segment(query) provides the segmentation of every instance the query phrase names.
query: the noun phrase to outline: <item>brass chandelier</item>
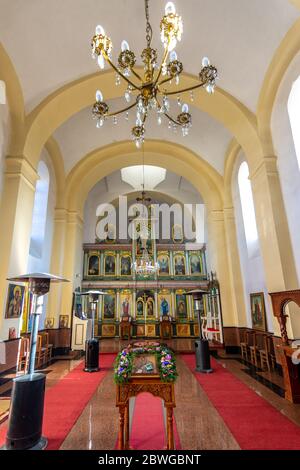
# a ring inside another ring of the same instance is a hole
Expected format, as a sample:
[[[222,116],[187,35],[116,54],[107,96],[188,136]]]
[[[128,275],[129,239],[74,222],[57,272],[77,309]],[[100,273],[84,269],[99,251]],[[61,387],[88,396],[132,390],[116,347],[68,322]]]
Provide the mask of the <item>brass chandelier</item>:
[[[116,85],[120,85],[122,79],[128,84],[124,96],[128,105],[124,108],[115,112],[111,112],[99,89],[96,93],[96,101],[93,106],[92,113],[98,128],[102,127],[107,118],[112,117],[114,122],[117,123],[117,116],[125,112],[125,119],[129,120],[129,110],[136,107],[136,120],[135,125],[132,129],[132,136],[138,148],[143,144],[145,136],[145,124],[151,110],[156,110],[158,124],[161,124],[163,115],[168,121],[168,126],[176,131],[179,126],[182,130],[183,136],[187,136],[192,123],[192,117],[187,103],[182,104],[180,95],[189,91],[193,102],[193,91],[203,86],[209,94],[213,93],[218,75],[217,69],[209,61],[207,57],[203,57],[201,70],[199,74],[199,83],[184,89],[173,89],[169,87],[174,80],[177,88],[180,81],[180,76],[183,71],[183,64],[178,58],[175,50],[177,42],[181,40],[183,29],[182,18],[177,14],[174,2],[168,2],[165,7],[165,14],[160,23],[161,38],[164,48],[163,57],[160,65],[158,65],[158,55],[157,50],[151,47],[153,33],[149,17],[149,0],[145,0],[146,32],[147,47],[142,51],[141,57],[144,67],[142,77],[135,68],[136,58],[125,39],[122,43],[117,65],[111,61],[112,41],[106,34],[102,26],[97,26],[91,43],[92,49],[92,57],[96,59],[100,68],[105,68],[105,61],[116,71]],[[168,96],[177,95],[177,101],[182,111],[175,117],[170,116],[170,105]]]

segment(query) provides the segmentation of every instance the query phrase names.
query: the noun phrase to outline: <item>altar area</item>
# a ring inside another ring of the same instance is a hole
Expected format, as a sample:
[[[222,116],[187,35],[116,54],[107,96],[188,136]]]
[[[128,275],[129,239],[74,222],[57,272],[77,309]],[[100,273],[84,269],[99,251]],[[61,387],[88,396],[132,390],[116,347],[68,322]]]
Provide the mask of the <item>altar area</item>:
[[[194,312],[192,299],[183,295],[188,291],[197,287],[207,290],[208,294],[204,299],[201,317],[203,333],[212,341],[222,345],[223,339],[219,284],[214,275],[207,272],[206,261],[206,249],[205,245],[198,249],[188,250],[185,243],[181,242],[165,243],[157,243],[154,239],[149,249],[151,256],[159,265],[159,272],[153,276],[146,279],[135,274],[132,269],[132,264],[140,254],[138,243],[106,243],[83,244],[83,278],[81,286],[82,291],[93,289],[99,289],[105,292],[104,296],[99,297],[95,321],[95,335],[101,338],[119,338],[121,331],[120,324],[123,318],[130,318],[130,337],[135,338],[161,338],[161,321],[168,319],[170,323],[170,330],[167,337],[178,338],[193,338],[199,335],[198,319]],[[83,311],[88,311],[88,305],[83,303],[81,307]]]

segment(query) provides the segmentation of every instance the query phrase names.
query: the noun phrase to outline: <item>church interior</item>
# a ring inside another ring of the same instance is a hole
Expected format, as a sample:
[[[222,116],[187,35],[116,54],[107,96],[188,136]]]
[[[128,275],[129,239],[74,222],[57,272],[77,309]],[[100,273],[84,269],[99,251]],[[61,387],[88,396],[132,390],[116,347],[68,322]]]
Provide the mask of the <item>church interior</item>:
[[[300,4],[300,0],[178,0],[171,2],[152,0],[0,0],[0,387],[0,450],[155,451],[300,451]]]

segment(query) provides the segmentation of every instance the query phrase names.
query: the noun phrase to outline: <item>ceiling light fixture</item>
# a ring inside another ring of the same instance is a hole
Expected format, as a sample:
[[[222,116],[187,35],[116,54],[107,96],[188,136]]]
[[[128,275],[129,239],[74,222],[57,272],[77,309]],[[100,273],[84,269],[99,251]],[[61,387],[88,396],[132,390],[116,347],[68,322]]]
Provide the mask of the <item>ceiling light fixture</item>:
[[[128,120],[128,111],[136,107],[136,120],[135,125],[132,129],[132,136],[138,148],[143,144],[145,136],[145,123],[151,109],[156,110],[158,126],[162,121],[162,115],[168,120],[168,127],[176,131],[179,126],[182,130],[183,136],[187,136],[192,123],[192,119],[187,102],[182,104],[180,95],[187,92],[191,92],[191,98],[193,102],[193,91],[202,87],[210,94],[214,92],[218,73],[216,67],[211,65],[208,58],[204,57],[202,61],[202,68],[199,74],[199,83],[182,89],[175,89],[170,86],[174,81],[177,88],[180,82],[180,76],[183,71],[183,63],[179,60],[175,50],[177,42],[181,40],[183,29],[182,18],[177,14],[174,2],[167,2],[164,15],[160,23],[161,38],[164,48],[163,57],[159,67],[158,62],[158,55],[157,50],[151,47],[152,35],[149,13],[149,0],[145,0],[146,32],[147,47],[142,51],[141,58],[144,65],[143,77],[135,70],[136,56],[131,50],[127,41],[123,40],[117,66],[111,61],[112,42],[105,32],[102,26],[97,26],[92,41],[92,55],[97,61],[100,69],[105,68],[105,61],[116,71],[116,85],[120,84],[122,79],[128,84],[124,97],[128,105],[124,108],[115,112],[111,112],[100,90],[96,91],[96,101],[93,106],[92,113],[98,128],[102,127],[107,118],[113,117],[113,123],[117,124],[117,116],[125,112],[125,119]],[[173,95],[177,95],[177,102],[182,111],[175,118],[170,115],[170,103],[168,98]]]

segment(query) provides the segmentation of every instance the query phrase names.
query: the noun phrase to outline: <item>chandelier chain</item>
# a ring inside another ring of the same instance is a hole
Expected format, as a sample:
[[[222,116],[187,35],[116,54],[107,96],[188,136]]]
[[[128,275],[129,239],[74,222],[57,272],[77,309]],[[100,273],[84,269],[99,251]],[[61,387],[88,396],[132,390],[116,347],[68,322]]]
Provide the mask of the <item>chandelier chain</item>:
[[[150,22],[149,9],[149,0],[145,0],[145,6],[146,24],[146,35],[147,47],[150,48],[153,34],[152,29]]]

